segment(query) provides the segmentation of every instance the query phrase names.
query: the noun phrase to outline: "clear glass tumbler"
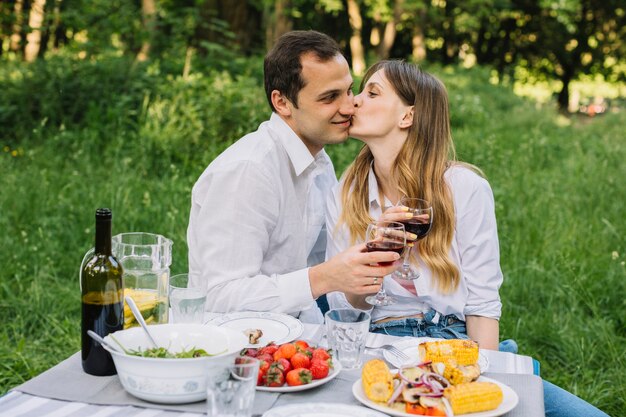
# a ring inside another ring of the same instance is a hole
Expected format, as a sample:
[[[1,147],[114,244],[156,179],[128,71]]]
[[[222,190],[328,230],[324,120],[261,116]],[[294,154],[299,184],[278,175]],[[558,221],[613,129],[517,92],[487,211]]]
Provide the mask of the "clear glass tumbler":
[[[239,357],[225,361],[216,361],[208,366],[207,371],[207,417],[250,417],[254,400],[260,360],[248,357]]]
[[[358,310],[348,309],[331,309],[325,315],[325,320],[329,347],[334,353],[335,357],[341,364],[344,369],[356,369],[362,366],[363,356],[371,318],[369,313]]]
[[[190,286],[188,273],[174,275],[170,277],[169,298],[172,316],[172,322],[177,323],[195,323],[199,324],[203,323],[204,311],[206,296],[206,291],[201,287]]]

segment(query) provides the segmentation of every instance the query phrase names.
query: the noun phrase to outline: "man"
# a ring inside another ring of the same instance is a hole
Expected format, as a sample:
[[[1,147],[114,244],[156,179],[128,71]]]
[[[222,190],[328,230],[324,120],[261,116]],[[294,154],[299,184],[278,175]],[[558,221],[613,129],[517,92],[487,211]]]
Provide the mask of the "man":
[[[365,294],[377,292],[384,276],[392,272],[396,266],[379,267],[376,263],[398,260],[398,254],[379,252],[365,253],[365,245],[357,245],[322,263],[325,250],[324,207],[326,194],[336,182],[333,165],[323,148],[326,144],[340,143],[346,140],[353,110],[352,80],[347,63],[335,41],[323,34],[313,31],[293,31],[282,36],[265,58],[264,69],[266,94],[273,113],[269,121],[262,123],[256,131],[245,136],[230,147],[212,162],[194,185],[188,233],[190,279],[205,286],[207,293],[206,309],[215,312],[242,311],[246,310],[283,312],[298,315],[303,321],[318,322],[322,319],[314,300],[330,291],[347,291]]]

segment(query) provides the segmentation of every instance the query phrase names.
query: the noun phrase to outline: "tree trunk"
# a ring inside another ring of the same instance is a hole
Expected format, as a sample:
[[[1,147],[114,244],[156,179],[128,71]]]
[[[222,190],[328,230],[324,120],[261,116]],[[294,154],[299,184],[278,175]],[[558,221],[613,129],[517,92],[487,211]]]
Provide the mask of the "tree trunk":
[[[65,33],[65,27],[62,22],[61,18],[62,14],[62,0],[56,0],[53,11],[54,17],[53,15],[52,35],[53,39],[52,44],[52,48],[54,51],[58,50],[60,46],[65,44],[67,40],[67,37]]]
[[[480,26],[477,35],[476,45],[475,43],[474,50],[476,55],[477,63],[482,64],[486,63],[487,48],[486,41],[487,26],[489,22],[487,18],[484,17],[480,19]]]
[[[182,76],[184,80],[187,80],[191,70],[191,65],[193,53],[194,51],[192,47],[188,45],[186,49],[185,60]]]
[[[293,22],[288,13],[291,6],[291,0],[275,0],[273,10],[269,9],[266,13],[266,21],[265,25],[266,29],[266,50],[270,50],[280,36],[292,30],[293,26]]]
[[[356,0],[347,0],[349,21],[352,31],[350,39],[350,45],[352,60],[352,68],[355,75],[359,76],[363,75],[365,68],[365,63],[364,50],[362,40],[362,28],[363,24],[361,15],[358,4]]]
[[[558,105],[560,111],[567,111],[569,104],[569,85],[571,80],[571,76],[568,71],[564,71],[566,72],[559,78],[562,83],[562,88],[558,95],[557,101]]]
[[[202,57],[207,56],[207,49],[203,46],[201,41],[205,40],[210,42],[214,42],[218,39],[216,33],[213,29],[212,22],[217,18],[218,2],[217,0],[205,0],[199,7],[200,22],[195,29],[195,31],[190,43],[192,47],[197,48],[198,55]]]
[[[369,42],[371,46],[375,47],[379,47],[379,46],[381,42],[382,35],[381,34],[382,31],[380,26],[376,20],[375,20],[373,25],[370,31],[370,40]]]
[[[424,8],[420,8],[417,12],[413,23],[412,32],[412,57],[415,62],[420,62],[425,59],[427,54],[426,47],[425,39],[424,28],[426,24],[426,16],[427,10]]]
[[[151,48],[152,40],[154,37],[154,32],[156,28],[156,5],[155,0],[141,0],[142,18],[142,23],[144,32],[142,44],[141,48],[136,58],[139,62],[146,61],[149,57]]]
[[[386,23],[382,41],[377,51],[379,59],[389,59],[391,49],[394,45],[397,33],[397,25],[401,19],[404,4],[404,0],[395,0],[393,5],[394,9],[392,18]]]
[[[38,56],[40,48],[41,36],[41,28],[44,18],[44,13],[46,0],[34,0],[31,5],[31,9],[29,15],[29,25],[31,32],[26,36],[25,59],[28,62],[33,62]]]
[[[451,64],[456,61],[456,56],[458,53],[458,43],[456,38],[454,9],[455,5],[452,0],[447,0],[445,3],[444,13],[443,34],[442,62],[446,65]]]
[[[235,35],[236,42],[243,52],[248,53],[253,52],[252,48],[256,35],[260,29],[259,20],[257,11],[253,10],[246,0],[220,0],[220,17],[224,19],[228,24],[230,29]]]
[[[10,39],[10,45],[9,47],[11,51],[18,52],[21,48],[23,29],[22,29],[24,17],[23,12],[24,4],[24,0],[16,0],[14,5],[14,9],[13,11],[15,18]]]
[[[258,12],[247,0],[204,0],[199,7],[200,21],[195,31],[191,44],[197,51],[200,56],[206,56],[208,51],[202,44],[202,40],[217,45],[226,50],[238,47],[242,51],[246,53],[252,53],[255,46],[263,46],[256,35],[261,29]],[[233,40],[230,34],[234,35],[235,40]],[[228,25],[225,29],[223,23]]]
[[[50,3],[45,3],[43,11],[44,20],[42,24],[40,43],[40,47],[37,54],[37,58],[41,58],[43,59],[48,48],[48,44],[50,40],[51,34],[51,22],[49,17]]]

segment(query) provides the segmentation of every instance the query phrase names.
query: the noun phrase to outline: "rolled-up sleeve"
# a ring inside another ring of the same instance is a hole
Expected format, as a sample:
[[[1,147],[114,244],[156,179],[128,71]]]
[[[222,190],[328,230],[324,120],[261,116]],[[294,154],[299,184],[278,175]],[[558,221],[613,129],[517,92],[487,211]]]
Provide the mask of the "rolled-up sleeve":
[[[464,310],[464,315],[480,316],[497,319],[501,316],[502,305],[499,294],[499,289],[503,281],[503,276],[500,266],[499,246],[493,194],[488,182],[472,173],[464,187],[462,201],[456,200],[457,216],[457,240],[463,277],[466,282],[468,291],[467,300]]]
[[[243,163],[233,163],[212,172],[196,184],[192,193],[192,207],[187,235],[189,250],[191,280],[203,285],[207,292],[206,310],[221,312],[248,310],[255,311],[268,311],[292,313],[308,308],[313,300],[308,277],[308,268],[267,275],[262,273],[262,266],[267,254],[271,235],[276,227],[280,204],[279,191],[262,166],[248,161]]]

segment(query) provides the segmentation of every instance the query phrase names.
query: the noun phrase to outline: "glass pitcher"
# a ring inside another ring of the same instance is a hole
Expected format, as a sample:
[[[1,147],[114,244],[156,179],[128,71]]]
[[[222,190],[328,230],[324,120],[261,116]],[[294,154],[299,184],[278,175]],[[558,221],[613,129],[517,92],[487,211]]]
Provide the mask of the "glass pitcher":
[[[141,232],[122,233],[112,237],[112,252],[121,264],[124,270],[123,276],[124,280],[124,294],[132,296],[147,324],[160,324],[168,322],[168,296],[172,241],[160,235]],[[125,303],[124,310],[124,329],[138,324],[135,320],[129,307]]]
[[[134,300],[147,324],[162,324],[168,322],[168,315],[169,307],[168,295],[171,259],[171,249],[173,242],[161,235],[141,232],[120,233],[112,237],[112,253],[123,266],[124,295],[130,295]],[[125,302],[124,309],[124,328],[138,325],[130,309]],[[83,263],[93,255],[93,247],[85,256]]]

